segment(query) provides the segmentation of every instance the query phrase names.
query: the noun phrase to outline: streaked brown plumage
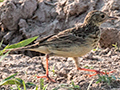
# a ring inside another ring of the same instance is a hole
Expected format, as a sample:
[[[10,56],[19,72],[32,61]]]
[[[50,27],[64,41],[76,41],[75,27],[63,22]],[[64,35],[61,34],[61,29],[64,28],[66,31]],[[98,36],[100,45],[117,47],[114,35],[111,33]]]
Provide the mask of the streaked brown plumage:
[[[74,28],[67,29],[55,35],[51,35],[42,39],[37,41],[36,44],[21,48],[15,49],[12,50],[16,50],[24,49],[28,50],[35,51],[46,54],[47,55],[46,64],[48,64],[48,55],[50,56],[54,55],[57,56],[68,57],[72,57],[75,61],[75,62],[77,69],[82,70],[90,71],[98,73],[105,74],[104,72],[101,72],[94,70],[80,68],[78,62],[78,57],[80,57],[86,54],[92,50],[93,48],[97,46],[100,36],[100,31],[99,26],[104,22],[109,19],[116,19],[115,17],[111,17],[106,14],[106,13],[100,11],[96,11],[96,10],[88,13],[85,19],[83,24],[77,27],[72,27]],[[55,80],[50,79],[48,75],[48,65],[46,68],[46,76],[42,76],[39,78],[43,78],[45,77],[53,81]]]

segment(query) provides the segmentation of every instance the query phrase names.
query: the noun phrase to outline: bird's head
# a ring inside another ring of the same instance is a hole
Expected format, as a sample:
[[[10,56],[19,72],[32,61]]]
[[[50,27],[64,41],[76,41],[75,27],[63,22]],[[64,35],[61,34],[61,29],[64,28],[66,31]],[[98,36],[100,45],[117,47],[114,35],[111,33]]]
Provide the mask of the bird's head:
[[[89,24],[93,24],[99,26],[104,22],[107,20],[116,19],[118,19],[116,17],[112,17],[103,12],[95,10],[90,12],[89,12],[85,18],[84,23]]]

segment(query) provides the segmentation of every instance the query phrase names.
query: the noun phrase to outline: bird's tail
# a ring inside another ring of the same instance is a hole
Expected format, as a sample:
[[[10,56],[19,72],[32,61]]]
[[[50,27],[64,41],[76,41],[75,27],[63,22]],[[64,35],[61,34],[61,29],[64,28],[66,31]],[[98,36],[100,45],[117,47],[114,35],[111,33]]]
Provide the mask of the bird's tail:
[[[15,48],[15,49],[6,49],[4,53],[8,52],[8,51],[23,51],[23,50],[33,50],[34,51],[34,48],[38,48],[40,45],[43,45],[42,42],[46,41],[48,39],[51,37],[56,34],[49,35],[50,36],[45,37],[36,41],[35,41],[35,44],[30,45],[25,47]],[[37,51],[35,50],[35,51]],[[40,43],[41,43],[41,44]]]

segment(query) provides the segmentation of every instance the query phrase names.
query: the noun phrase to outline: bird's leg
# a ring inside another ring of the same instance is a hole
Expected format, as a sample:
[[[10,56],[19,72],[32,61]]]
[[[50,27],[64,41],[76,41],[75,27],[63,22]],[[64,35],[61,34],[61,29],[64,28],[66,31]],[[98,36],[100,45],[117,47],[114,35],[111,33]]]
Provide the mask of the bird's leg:
[[[99,70],[87,69],[79,67],[78,58],[79,57],[75,57],[73,58],[75,62],[75,64],[78,70],[82,70],[86,71],[95,72],[95,74],[89,75],[87,76],[91,76],[89,77],[94,76],[98,74],[106,74],[113,73],[115,71],[107,72],[100,72]]]
[[[38,78],[47,78],[47,80],[49,80],[53,82],[57,82],[49,77],[48,67],[48,63],[49,55],[47,53],[46,58],[46,75],[44,76],[35,76]]]

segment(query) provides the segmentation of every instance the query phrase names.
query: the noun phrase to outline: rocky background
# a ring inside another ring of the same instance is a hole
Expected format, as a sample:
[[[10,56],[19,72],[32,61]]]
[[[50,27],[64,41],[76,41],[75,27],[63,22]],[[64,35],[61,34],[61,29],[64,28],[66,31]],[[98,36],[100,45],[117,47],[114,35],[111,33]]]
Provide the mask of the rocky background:
[[[119,46],[120,44],[120,18],[119,20],[120,14],[120,0],[89,0],[89,3],[88,0],[4,0],[4,2],[0,3],[0,23],[1,27],[0,38],[0,42],[2,38],[3,40],[4,38],[4,45],[2,46],[6,46],[8,44],[12,44],[20,41],[24,39],[39,35],[40,37],[38,38],[41,38],[51,34],[57,33],[66,29],[74,26],[83,22],[84,18],[88,12],[94,10],[98,10],[103,11],[109,14],[109,15],[118,17],[118,20],[110,21],[109,21],[105,23],[101,26],[102,33],[100,41],[100,46],[103,47],[111,47],[113,43],[114,45],[116,42]]]
[[[120,45],[120,0],[65,0],[4,0],[4,2],[0,3],[0,41],[3,39],[4,41],[2,45],[2,48],[9,44],[13,44],[25,39],[38,35],[40,39],[41,38],[52,34],[57,33],[66,29],[82,23],[85,17],[88,12],[94,10],[98,10],[103,11],[107,13],[111,16],[114,16],[118,18],[117,20],[109,21],[101,25],[101,32],[102,30],[101,38],[99,44],[99,46],[103,48],[108,48],[106,49],[101,51],[91,52],[85,57],[81,57],[79,62],[80,62],[81,67],[88,66],[92,66],[96,69],[100,69],[109,71],[113,70],[117,71],[113,74],[117,77],[120,78],[120,52],[116,51],[112,49],[107,49],[112,47],[112,44],[117,44],[118,48]],[[43,64],[41,64],[46,62],[41,58],[43,57],[35,57],[31,58],[27,56],[21,55],[8,55],[0,64],[0,80],[2,80],[12,74],[19,72],[18,78],[19,77],[26,81],[34,82],[39,85],[39,81],[40,80],[32,78],[34,74],[38,74],[40,75],[44,73]],[[87,88],[90,82],[94,78],[86,78],[85,75],[89,72],[78,71],[76,70],[73,62],[72,61],[65,58],[55,57],[51,57],[50,62],[49,60],[50,69],[52,69],[54,65],[55,66],[55,70],[56,76],[54,77],[52,73],[53,72],[49,72],[51,77],[58,81],[54,85],[53,83],[49,83],[45,80],[45,84],[49,84],[48,85],[47,89],[50,90],[63,83],[68,84],[73,80],[76,84],[80,86],[81,90],[87,90]],[[120,90],[120,81],[114,81],[110,87],[103,83],[97,84],[94,83],[98,80],[97,75],[94,79],[93,83],[90,90]],[[8,90],[9,87],[0,87],[0,89],[5,88],[4,90]],[[68,90],[66,89],[58,89],[61,90]],[[27,75],[24,73],[27,72]],[[34,90],[32,89],[27,89],[30,90]]]

